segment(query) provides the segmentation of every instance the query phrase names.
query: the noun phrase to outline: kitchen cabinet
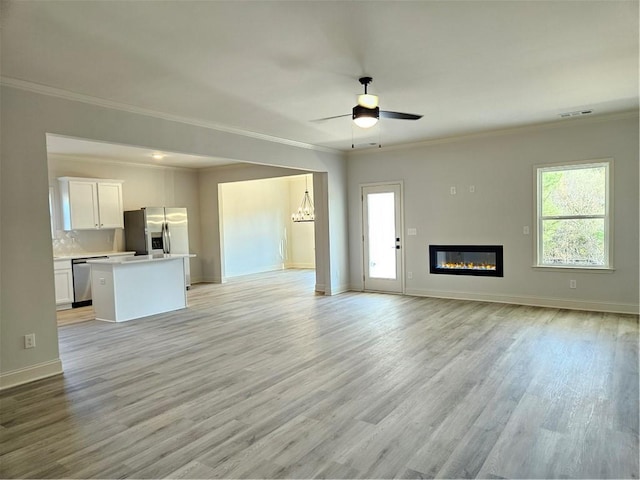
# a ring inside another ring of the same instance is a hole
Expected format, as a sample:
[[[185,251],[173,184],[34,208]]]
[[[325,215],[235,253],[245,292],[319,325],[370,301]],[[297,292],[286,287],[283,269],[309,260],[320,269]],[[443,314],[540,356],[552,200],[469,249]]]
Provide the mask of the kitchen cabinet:
[[[122,180],[63,177],[59,177],[63,230],[98,229],[106,229],[123,228]]]
[[[96,320],[115,322],[121,322],[175,310],[186,308],[187,300],[184,266],[184,259],[195,255],[156,254],[104,259],[90,259],[86,262],[91,265],[91,278],[93,298],[93,305]]]
[[[73,280],[71,260],[66,259],[64,260],[54,260],[54,270],[55,288],[56,308],[59,310],[71,308],[74,299],[73,284]]]

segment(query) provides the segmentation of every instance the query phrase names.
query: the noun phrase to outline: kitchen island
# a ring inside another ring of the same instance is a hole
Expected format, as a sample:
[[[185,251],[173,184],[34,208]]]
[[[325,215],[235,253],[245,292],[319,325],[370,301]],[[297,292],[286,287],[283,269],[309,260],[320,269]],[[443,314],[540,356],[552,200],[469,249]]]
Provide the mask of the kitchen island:
[[[175,310],[186,308],[187,302],[184,266],[184,258],[196,256],[191,254],[156,254],[88,260],[91,267],[91,280],[93,296],[93,305],[97,320],[113,322],[121,322]]]

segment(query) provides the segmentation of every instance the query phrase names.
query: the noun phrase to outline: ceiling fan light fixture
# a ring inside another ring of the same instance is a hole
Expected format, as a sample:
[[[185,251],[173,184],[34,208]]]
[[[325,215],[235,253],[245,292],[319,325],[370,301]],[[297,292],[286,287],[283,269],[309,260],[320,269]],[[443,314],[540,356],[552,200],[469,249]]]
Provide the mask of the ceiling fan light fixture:
[[[360,105],[356,105],[353,109],[352,117],[354,122],[358,127],[363,128],[369,128],[373,126],[378,122],[379,116],[379,107],[371,108],[367,108]]]
[[[358,105],[367,108],[372,109],[378,107],[378,96],[371,94],[359,94],[358,97]]]

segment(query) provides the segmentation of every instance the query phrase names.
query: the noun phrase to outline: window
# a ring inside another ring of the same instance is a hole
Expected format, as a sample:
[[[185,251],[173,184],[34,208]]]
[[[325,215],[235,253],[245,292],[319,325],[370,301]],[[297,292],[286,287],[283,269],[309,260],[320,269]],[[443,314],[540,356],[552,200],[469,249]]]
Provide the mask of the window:
[[[609,212],[610,208],[610,160],[586,163],[537,167],[537,266],[544,266],[587,268],[610,268],[610,235],[611,229]]]

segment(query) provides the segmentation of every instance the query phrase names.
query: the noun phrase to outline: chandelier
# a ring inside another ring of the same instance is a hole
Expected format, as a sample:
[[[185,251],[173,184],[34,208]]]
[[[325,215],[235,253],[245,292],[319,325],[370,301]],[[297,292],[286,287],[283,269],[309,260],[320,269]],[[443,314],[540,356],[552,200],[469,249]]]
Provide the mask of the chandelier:
[[[313,202],[312,201],[308,191],[307,180],[305,176],[305,190],[303,198],[301,203],[297,211],[292,214],[291,217],[293,222],[313,222],[315,218]]]

